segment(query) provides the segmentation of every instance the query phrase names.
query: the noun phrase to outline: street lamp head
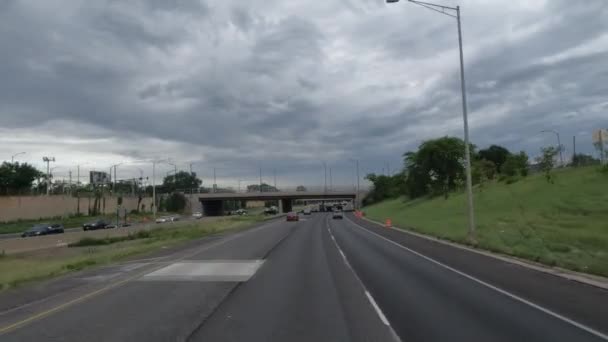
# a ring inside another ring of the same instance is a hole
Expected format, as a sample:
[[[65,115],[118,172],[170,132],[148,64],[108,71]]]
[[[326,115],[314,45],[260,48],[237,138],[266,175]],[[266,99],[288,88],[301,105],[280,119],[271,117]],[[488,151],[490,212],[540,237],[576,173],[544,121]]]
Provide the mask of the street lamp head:
[[[399,2],[399,0],[386,0],[387,3],[395,3]]]

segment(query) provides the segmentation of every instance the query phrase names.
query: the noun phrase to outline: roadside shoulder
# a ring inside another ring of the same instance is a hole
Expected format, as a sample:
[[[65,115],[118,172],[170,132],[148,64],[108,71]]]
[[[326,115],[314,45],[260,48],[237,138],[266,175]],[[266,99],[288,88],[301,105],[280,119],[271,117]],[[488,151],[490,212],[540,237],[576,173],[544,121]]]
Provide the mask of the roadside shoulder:
[[[578,272],[562,268],[549,266],[520,258],[492,252],[483,249],[475,248],[461,244],[412,231],[406,228],[393,226],[388,229],[405,234],[408,234],[416,237],[463,250],[499,260],[527,268],[532,270],[549,274],[569,280],[574,281],[608,290],[608,278],[595,275]],[[373,220],[362,216],[362,219],[378,226],[382,226],[382,223]]]

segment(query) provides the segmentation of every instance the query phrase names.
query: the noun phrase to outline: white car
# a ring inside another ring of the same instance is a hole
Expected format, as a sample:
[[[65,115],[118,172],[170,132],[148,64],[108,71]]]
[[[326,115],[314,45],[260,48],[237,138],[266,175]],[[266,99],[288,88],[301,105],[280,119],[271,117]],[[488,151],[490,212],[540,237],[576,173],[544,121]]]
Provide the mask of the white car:
[[[156,223],[162,223],[171,222],[172,220],[172,218],[168,216],[162,216],[164,217],[160,217],[155,220]]]
[[[204,215],[200,212],[196,212],[192,214],[192,217],[196,219],[201,219],[203,216]]]

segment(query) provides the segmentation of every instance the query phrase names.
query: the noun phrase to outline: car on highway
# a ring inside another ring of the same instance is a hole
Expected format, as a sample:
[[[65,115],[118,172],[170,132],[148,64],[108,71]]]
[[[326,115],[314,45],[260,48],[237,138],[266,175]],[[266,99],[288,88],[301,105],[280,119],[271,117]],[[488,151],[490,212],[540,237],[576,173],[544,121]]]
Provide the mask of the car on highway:
[[[102,229],[110,228],[110,223],[104,220],[100,219],[95,221],[83,224],[83,229],[84,231]]]
[[[340,210],[334,210],[332,215],[332,219],[343,219],[343,212]]]
[[[64,229],[63,225],[59,224],[51,224],[45,223],[43,224],[37,224],[29,229],[22,233],[21,237],[28,237],[45,235],[56,234],[64,233]]]
[[[278,212],[278,208],[276,206],[272,206],[264,209],[264,214],[269,215],[276,215]]]
[[[192,215],[193,218],[196,219],[201,219],[203,216],[202,212],[194,212]]]
[[[308,207],[303,209],[303,214],[306,215],[311,215],[312,211],[311,208]]]
[[[295,212],[289,212],[286,217],[286,221],[299,221],[299,217],[297,213]]]

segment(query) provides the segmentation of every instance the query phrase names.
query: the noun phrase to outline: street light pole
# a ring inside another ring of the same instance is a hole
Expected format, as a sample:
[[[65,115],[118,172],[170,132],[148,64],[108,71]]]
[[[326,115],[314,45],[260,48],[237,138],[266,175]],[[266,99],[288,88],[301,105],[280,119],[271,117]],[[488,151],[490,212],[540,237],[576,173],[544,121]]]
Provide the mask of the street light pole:
[[[322,161],[322,163],[324,167],[324,192],[327,192],[327,165],[325,161]]]
[[[11,164],[15,163],[14,162],[14,158],[19,155],[26,154],[26,152],[21,152],[17,153],[11,156]]]
[[[357,185],[356,192],[356,209],[360,209],[360,186],[359,167],[359,160],[357,159],[350,159],[350,161],[355,163],[356,169],[356,174],[357,182],[356,187]]]
[[[559,132],[558,132],[554,130],[542,130],[541,133],[553,133],[556,135],[558,143],[558,149],[560,156],[560,166],[562,166],[564,165],[562,152],[562,147]]]
[[[457,19],[457,23],[460,61],[461,91],[462,95],[462,106],[464,130],[465,154],[465,163],[466,185],[467,198],[468,220],[468,240],[474,242],[476,239],[476,232],[474,208],[472,187],[471,166],[468,119],[468,113],[466,91],[466,85],[464,67],[464,62],[462,42],[462,35],[460,6],[452,7],[444,6],[426,2],[411,0],[407,0],[410,2],[440,13]],[[385,0],[389,3],[395,3],[400,0]]]

